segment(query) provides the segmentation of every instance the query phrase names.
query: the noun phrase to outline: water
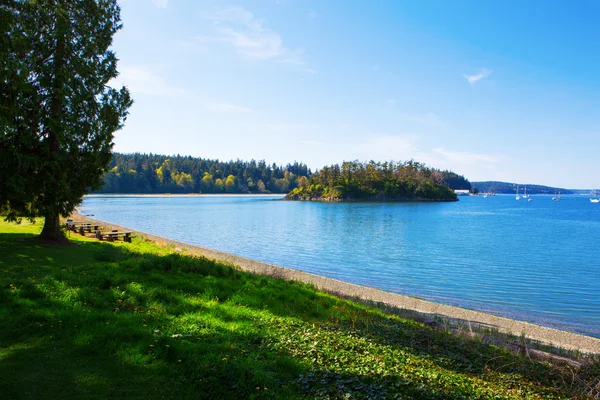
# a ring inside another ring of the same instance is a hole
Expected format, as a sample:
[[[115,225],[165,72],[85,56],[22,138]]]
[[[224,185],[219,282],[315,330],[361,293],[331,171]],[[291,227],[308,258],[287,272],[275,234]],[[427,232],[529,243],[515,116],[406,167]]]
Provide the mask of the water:
[[[536,196],[532,202],[516,201],[514,196],[464,197],[457,203],[346,203],[336,204],[282,201],[279,197],[244,196],[240,197],[86,197],[82,207],[84,213],[94,214],[95,218],[149,233],[270,263],[393,292],[580,333],[600,338],[600,204],[591,204],[587,197],[563,196],[561,202],[553,202],[550,197]]]

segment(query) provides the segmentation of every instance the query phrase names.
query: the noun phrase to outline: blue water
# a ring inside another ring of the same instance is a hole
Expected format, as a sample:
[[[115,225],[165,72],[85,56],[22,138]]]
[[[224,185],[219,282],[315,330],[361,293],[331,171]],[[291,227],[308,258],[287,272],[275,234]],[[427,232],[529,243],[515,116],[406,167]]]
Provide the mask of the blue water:
[[[153,234],[262,261],[397,293],[468,308],[593,336],[600,337],[600,204],[592,204],[585,196],[564,196],[561,202],[553,202],[550,197],[536,196],[532,202],[516,201],[514,196],[464,197],[457,203],[349,203],[335,204],[285,201],[271,197],[245,196],[241,197],[86,197],[82,207],[84,213],[94,214],[95,218]]]

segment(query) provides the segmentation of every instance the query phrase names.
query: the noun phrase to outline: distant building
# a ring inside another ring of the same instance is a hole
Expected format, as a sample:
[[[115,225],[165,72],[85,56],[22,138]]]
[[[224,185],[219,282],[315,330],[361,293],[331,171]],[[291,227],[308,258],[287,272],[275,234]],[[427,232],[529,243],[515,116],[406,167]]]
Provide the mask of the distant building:
[[[469,196],[470,194],[469,190],[454,190],[454,191],[457,196]]]

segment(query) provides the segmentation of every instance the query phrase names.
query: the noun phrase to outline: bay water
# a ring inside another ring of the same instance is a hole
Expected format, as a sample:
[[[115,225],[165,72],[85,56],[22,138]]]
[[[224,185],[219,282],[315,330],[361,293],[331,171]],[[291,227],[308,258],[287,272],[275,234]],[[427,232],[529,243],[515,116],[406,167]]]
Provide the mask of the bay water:
[[[600,204],[593,204],[585,196],[563,196],[560,202],[553,202],[549,196],[535,196],[532,201],[516,200],[514,196],[462,197],[458,203],[331,203],[283,201],[280,196],[249,196],[163,196],[86,196],[81,207],[82,214],[93,214],[94,218],[178,241],[226,252],[252,259],[392,292],[593,336],[600,337]]]

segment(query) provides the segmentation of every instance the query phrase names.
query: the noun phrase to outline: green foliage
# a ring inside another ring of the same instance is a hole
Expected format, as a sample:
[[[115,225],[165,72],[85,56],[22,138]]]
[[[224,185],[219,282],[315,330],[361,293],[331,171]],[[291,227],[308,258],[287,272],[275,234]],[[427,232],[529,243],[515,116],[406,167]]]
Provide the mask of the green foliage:
[[[0,7],[2,26],[2,45],[0,49],[0,160],[0,204],[8,210],[8,218],[44,216],[56,232],[58,215],[68,216],[89,188],[99,188],[104,171],[110,160],[113,135],[122,126],[132,101],[126,88],[118,90],[107,86],[108,81],[117,76],[116,56],[109,48],[114,34],[121,28],[119,8],[115,0],[42,1],[16,0],[3,3]]]
[[[463,176],[447,170],[438,172],[441,174],[443,181],[437,183],[442,183],[446,185],[453,190],[470,190],[472,186],[470,182]]]
[[[432,329],[419,323],[387,315],[378,310],[320,293],[307,285],[248,274],[232,266],[135,239],[133,243],[104,243],[76,236],[76,246],[46,246],[24,240],[39,231],[41,225],[0,223],[0,375],[0,391],[4,398],[119,398],[292,399],[413,398],[446,399],[466,398],[525,399],[576,399],[580,387],[572,384],[574,375],[481,342]],[[597,378],[597,366],[584,370],[585,384]]]
[[[285,193],[306,181],[311,172],[305,164],[294,163],[285,166],[269,165],[264,161],[255,161],[245,162],[240,160],[225,162],[216,160],[179,156],[169,156],[149,154],[124,154],[114,153],[109,169],[103,177],[104,185],[95,192],[100,193]]]
[[[76,236],[76,246],[46,246],[24,240],[35,235],[41,225],[0,223],[0,375],[0,391],[4,398],[102,398],[309,399],[396,398],[463,399],[566,399],[578,397],[578,390],[597,378],[597,365],[583,370],[581,387],[574,383],[572,372],[529,360],[482,342],[431,329],[419,323],[387,315],[378,310],[320,293],[307,285],[248,274],[232,266],[155,245],[135,238],[133,243],[103,243]]]
[[[444,183],[445,176],[456,175],[447,171],[443,172],[429,168],[422,164],[412,160],[404,163],[383,162],[385,163],[375,162],[363,163],[356,161],[325,167],[311,176],[309,183],[294,189],[285,198],[290,200],[359,201],[396,201],[413,200],[452,201],[456,200],[456,194]]]

